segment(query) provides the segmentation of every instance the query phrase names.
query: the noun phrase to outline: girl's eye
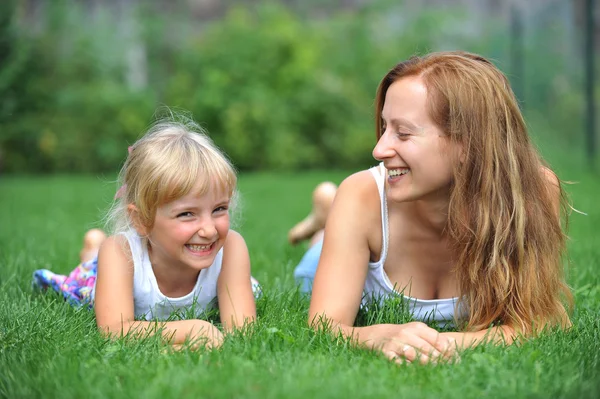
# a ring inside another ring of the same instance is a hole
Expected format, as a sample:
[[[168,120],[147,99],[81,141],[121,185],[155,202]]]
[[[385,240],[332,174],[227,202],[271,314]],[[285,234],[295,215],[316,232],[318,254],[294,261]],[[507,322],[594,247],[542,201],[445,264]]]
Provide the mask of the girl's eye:
[[[177,217],[188,217],[193,216],[192,212],[188,212],[190,211],[186,212],[183,212],[178,214]]]
[[[214,212],[218,213],[219,212],[227,212],[228,208],[227,206],[220,206],[216,208],[215,208]]]

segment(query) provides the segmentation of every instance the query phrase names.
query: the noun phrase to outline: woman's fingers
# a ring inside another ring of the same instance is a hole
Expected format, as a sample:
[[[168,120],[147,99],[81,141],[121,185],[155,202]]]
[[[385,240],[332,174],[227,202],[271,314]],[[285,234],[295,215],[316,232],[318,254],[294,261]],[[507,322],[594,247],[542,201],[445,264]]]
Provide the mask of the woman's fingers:
[[[380,325],[378,330],[375,330],[381,334],[375,336],[373,341],[380,344],[374,344],[372,348],[377,348],[389,359],[399,363],[411,362],[430,363],[447,362],[459,361],[456,342],[452,337],[443,334],[421,322],[412,322],[407,324],[397,325]]]
[[[416,337],[406,337],[406,340],[397,339],[393,339],[387,342],[381,350],[389,359],[397,362],[402,361],[402,362],[406,361],[410,362],[417,361],[423,363],[427,363],[435,359],[440,354],[425,341]]]
[[[441,356],[448,359],[454,359],[456,356],[456,341],[452,338],[441,335],[438,331],[422,323],[416,323],[414,330],[415,334],[427,342],[432,347],[436,349],[436,357]],[[426,345],[420,349],[428,349]]]
[[[394,361],[395,363],[400,364],[410,363],[410,360],[409,360],[404,357],[400,355],[395,351],[391,350],[383,352],[386,357],[391,361]]]
[[[441,353],[425,340],[417,336],[413,336],[408,342],[403,344],[399,350],[403,353],[403,357],[411,361],[412,362],[417,361],[424,364],[431,362],[436,362],[441,357]]]
[[[432,362],[436,363],[441,360],[456,360],[457,355],[456,350],[456,345],[450,338],[440,334],[439,332],[423,323],[416,322],[404,325],[394,338],[390,339],[382,348],[387,357],[395,361],[402,359],[411,362],[429,363]]]

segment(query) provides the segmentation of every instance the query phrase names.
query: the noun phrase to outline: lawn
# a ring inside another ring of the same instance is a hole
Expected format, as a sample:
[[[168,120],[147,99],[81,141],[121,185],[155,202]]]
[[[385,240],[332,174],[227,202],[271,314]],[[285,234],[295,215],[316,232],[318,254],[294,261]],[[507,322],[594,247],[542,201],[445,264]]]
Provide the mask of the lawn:
[[[577,157],[564,158],[558,150],[551,157],[561,177],[579,183],[567,186],[575,207],[588,215],[572,214],[569,233],[570,280],[576,299],[572,330],[565,332],[553,332],[516,346],[503,347],[483,346],[462,352],[460,363],[439,365],[396,365],[371,352],[352,348],[326,334],[313,332],[305,325],[308,302],[298,295],[294,287],[292,272],[303,251],[302,247],[290,247],[286,241],[287,230],[309,211],[311,187],[325,178],[338,183],[347,174],[342,172],[314,172],[302,174],[261,173],[240,175],[241,204],[236,227],[245,237],[250,249],[254,275],[263,285],[263,295],[257,303],[259,320],[251,331],[229,337],[221,349],[213,352],[170,352],[156,339],[109,341],[96,332],[93,312],[69,307],[55,295],[33,294],[30,284],[33,270],[46,267],[66,274],[76,265],[83,231],[100,225],[102,213],[116,188],[107,176],[0,177],[0,397],[50,397],[73,398],[139,397],[150,398],[180,397],[225,398],[244,397],[274,398],[317,397],[503,398],[526,397],[555,398],[600,398],[600,233],[597,229],[600,224],[600,177],[585,171]]]

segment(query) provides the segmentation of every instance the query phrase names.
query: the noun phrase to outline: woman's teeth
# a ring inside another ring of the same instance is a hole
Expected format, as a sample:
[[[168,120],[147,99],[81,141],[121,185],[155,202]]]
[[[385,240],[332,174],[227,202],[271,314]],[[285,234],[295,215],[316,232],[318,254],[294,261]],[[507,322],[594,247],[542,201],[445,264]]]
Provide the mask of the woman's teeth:
[[[391,169],[393,170],[388,170],[388,176],[393,177],[395,177],[407,174],[410,170],[411,169]]]

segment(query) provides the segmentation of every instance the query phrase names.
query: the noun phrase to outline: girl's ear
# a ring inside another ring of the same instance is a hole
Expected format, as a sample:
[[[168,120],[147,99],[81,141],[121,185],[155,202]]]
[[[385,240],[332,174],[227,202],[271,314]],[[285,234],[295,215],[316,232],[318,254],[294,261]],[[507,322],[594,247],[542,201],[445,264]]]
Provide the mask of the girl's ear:
[[[134,228],[141,237],[147,236],[149,232],[146,226],[142,223],[139,210],[134,204],[129,204],[127,207],[128,216]]]

